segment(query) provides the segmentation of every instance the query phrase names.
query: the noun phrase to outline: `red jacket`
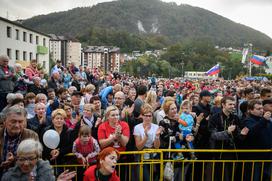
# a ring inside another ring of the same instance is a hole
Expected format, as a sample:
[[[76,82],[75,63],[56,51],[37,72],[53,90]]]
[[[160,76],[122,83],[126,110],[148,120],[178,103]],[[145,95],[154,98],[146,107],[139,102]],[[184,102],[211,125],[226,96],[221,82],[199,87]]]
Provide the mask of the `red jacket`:
[[[34,67],[28,66],[27,68],[26,66],[25,73],[28,77],[31,82],[33,79],[33,77],[39,76],[39,74],[38,70],[33,68]]]
[[[84,176],[84,181],[100,181],[96,178],[95,173],[95,172],[97,165],[94,165],[90,167],[85,171]],[[110,181],[120,181],[120,179],[117,175],[115,170],[112,174],[112,175],[109,180]]]

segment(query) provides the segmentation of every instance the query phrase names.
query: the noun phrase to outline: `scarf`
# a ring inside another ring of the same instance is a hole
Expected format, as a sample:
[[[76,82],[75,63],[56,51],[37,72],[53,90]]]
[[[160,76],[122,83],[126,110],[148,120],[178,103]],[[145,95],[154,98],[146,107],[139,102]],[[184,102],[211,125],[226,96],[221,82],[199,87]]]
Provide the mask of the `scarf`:
[[[83,122],[89,126],[91,129],[94,125],[94,117],[93,115],[90,119],[84,116],[83,117]]]

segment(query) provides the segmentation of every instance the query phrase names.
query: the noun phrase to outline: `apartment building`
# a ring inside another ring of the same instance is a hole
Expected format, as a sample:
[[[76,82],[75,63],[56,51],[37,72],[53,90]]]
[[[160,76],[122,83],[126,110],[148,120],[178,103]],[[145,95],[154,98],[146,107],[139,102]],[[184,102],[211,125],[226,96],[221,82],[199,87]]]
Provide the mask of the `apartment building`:
[[[83,50],[84,57],[83,60],[83,65],[92,68],[100,68],[106,72],[112,71],[113,72],[119,72],[120,70],[120,63],[124,62],[124,55],[123,57],[120,53],[120,48],[116,47],[108,46],[89,46],[84,49]]]
[[[81,65],[81,44],[78,40],[64,36],[58,36],[54,34],[49,34],[51,38],[50,39],[50,55],[52,60],[56,62],[57,60],[61,60],[62,61],[62,65],[65,65],[66,66],[68,62],[72,62],[76,65],[78,66]]]
[[[69,62],[73,63],[77,66],[81,65],[81,43],[79,41],[70,39],[67,43],[67,62]]]
[[[16,63],[20,63],[24,67],[26,67],[31,59],[37,59],[38,63],[49,73],[49,41],[50,37],[46,34],[37,31],[24,26],[17,22],[13,21],[0,17],[0,55],[8,55],[10,59],[10,65],[14,65]]]

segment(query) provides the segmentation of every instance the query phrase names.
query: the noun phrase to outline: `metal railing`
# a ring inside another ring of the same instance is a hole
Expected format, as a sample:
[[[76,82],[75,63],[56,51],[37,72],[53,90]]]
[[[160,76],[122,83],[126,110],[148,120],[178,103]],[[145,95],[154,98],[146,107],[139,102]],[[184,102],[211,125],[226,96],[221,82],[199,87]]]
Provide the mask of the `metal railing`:
[[[183,181],[190,180],[234,180],[232,181],[241,180],[268,180],[272,181],[272,162],[271,157],[272,153],[272,149],[264,150],[226,150],[196,149],[192,150],[188,149],[149,149],[142,151],[128,151],[120,153],[121,157],[116,169],[121,180],[130,181],[145,181],[149,180],[154,181],[164,181],[164,168],[166,163],[170,162],[173,170],[175,174],[173,180]],[[74,164],[53,165],[54,168],[61,168],[78,171],[79,169],[83,170],[88,169],[82,165],[74,163]],[[270,154],[270,158],[267,160],[259,159],[249,160],[253,158],[245,158],[245,154],[250,156],[251,155],[258,157],[264,154]],[[205,154],[211,159],[203,159],[200,157],[197,159],[190,159],[190,154],[192,153],[201,156],[201,154]],[[188,159],[180,159],[174,160],[172,156],[180,153],[188,155]],[[75,157],[73,153],[65,155],[69,161],[70,157]],[[218,159],[215,155],[218,154],[223,155],[222,159]],[[226,158],[224,155],[232,155],[234,157]],[[168,156],[170,151],[170,159]],[[240,157],[244,159],[239,159]]]

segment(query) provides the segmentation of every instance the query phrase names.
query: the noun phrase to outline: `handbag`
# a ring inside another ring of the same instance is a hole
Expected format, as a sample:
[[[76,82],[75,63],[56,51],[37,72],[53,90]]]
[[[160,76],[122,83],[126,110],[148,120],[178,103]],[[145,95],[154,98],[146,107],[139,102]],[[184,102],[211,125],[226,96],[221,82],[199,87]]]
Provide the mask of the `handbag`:
[[[174,177],[174,171],[173,166],[171,162],[167,162],[164,168],[164,180],[169,181],[173,181]],[[169,137],[169,145],[168,149],[170,150],[171,148],[171,137]],[[168,154],[168,158],[170,158],[170,152]]]

